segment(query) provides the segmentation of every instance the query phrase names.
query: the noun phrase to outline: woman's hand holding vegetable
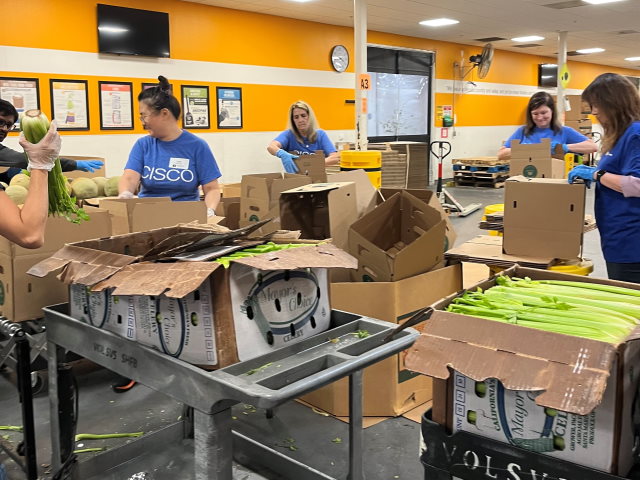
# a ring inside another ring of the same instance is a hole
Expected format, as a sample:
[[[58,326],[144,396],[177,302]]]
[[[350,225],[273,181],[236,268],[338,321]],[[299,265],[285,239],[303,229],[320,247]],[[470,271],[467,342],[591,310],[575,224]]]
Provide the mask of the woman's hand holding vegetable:
[[[29,159],[28,170],[44,170],[51,171],[54,166],[56,158],[58,157],[61,146],[61,138],[57,131],[56,121],[52,121],[46,135],[38,143],[34,144],[28,141],[22,132],[19,139],[19,143],[27,154]]]

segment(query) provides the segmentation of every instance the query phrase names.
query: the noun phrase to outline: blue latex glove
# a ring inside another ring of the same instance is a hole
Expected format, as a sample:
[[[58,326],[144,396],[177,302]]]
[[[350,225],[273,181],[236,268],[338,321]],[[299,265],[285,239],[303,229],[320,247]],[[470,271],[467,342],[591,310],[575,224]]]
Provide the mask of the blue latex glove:
[[[297,173],[298,169],[293,160],[299,156],[291,154],[283,149],[279,149],[276,153],[276,156],[281,159],[283,165],[287,173]]]
[[[557,146],[560,145],[564,154],[569,153],[569,150],[567,144],[563,144],[559,142],[553,141],[552,140],[551,147],[551,152],[554,153],[556,149]]]
[[[573,183],[577,179],[582,179],[588,188],[590,188],[595,173],[597,169],[596,167],[592,167],[585,165],[578,165],[571,170],[568,174],[568,183]]]
[[[89,160],[85,161],[79,160],[76,163],[76,169],[87,172],[93,172],[97,170],[103,166],[103,162],[96,160]]]

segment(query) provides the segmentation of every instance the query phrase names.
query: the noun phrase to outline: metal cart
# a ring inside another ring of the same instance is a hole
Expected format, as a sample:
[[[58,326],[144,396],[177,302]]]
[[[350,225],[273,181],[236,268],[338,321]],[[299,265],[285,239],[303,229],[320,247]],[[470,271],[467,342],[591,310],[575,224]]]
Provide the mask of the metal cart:
[[[300,480],[333,480],[328,476],[232,430],[231,406],[240,403],[250,404],[260,408],[270,409],[349,375],[349,480],[364,480],[362,448],[362,376],[364,368],[408,348],[418,338],[418,332],[410,328],[403,329],[394,324],[333,309],[331,316],[331,328],[326,332],[253,359],[218,370],[209,372],[114,334],[83,323],[69,316],[67,304],[44,308],[48,332],[49,389],[53,472],[61,468],[60,430],[57,367],[62,349],[70,350],[96,363],[167,395],[193,409],[194,415],[118,448],[100,454],[77,465],[75,472],[78,478],[86,479],[137,456],[146,449],[184,438],[194,429],[195,478],[199,480],[231,480],[233,460],[250,468],[270,470],[283,479]]]

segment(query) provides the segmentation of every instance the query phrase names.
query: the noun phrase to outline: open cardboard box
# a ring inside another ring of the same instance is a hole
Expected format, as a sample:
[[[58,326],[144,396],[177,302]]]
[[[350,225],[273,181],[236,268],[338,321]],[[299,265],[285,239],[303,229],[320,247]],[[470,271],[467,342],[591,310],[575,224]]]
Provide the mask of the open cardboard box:
[[[462,289],[462,272],[461,265],[453,265],[394,282],[343,282],[331,284],[331,301],[334,308],[376,318],[393,323],[401,323],[419,310],[438,300]],[[408,371],[404,363],[404,352],[372,365],[364,370],[363,383],[363,416],[398,416],[430,400],[432,396],[431,379]],[[304,401],[336,416],[347,416],[349,411],[348,400],[348,379],[342,379],[312,392],[302,397]]]
[[[328,174],[328,183],[343,182],[351,182],[355,183],[357,207],[357,218],[361,217],[375,208],[379,202],[379,195],[378,191],[371,182],[366,172],[362,169],[350,171],[343,171],[336,173]]]
[[[409,369],[434,378],[433,420],[454,430],[465,430],[526,448],[540,448],[547,454],[572,462],[624,476],[633,464],[634,428],[632,414],[639,384],[640,328],[636,329],[619,345],[565,335],[443,311],[457,294],[432,305],[435,310],[416,343],[409,350],[405,363]],[[640,291],[640,285],[629,283],[563,274],[514,266],[502,274],[523,278],[567,280],[621,286]],[[496,281],[494,276],[472,287],[486,289],[495,285]],[[476,382],[485,384],[479,389]]]
[[[312,154],[303,154],[298,156],[294,161],[298,169],[298,174],[307,176],[309,179],[308,183],[327,183],[327,177],[324,152],[320,150]]]
[[[33,267],[28,273],[40,277],[61,269],[60,280],[71,286],[70,299],[71,315],[79,320],[114,332],[191,363],[214,369],[252,358],[322,331],[329,327],[330,310],[328,268],[355,268],[355,259],[331,244],[322,243],[312,246],[305,246],[234,260],[228,269],[214,261],[198,261],[152,262],[158,258],[173,259],[177,252],[197,242],[207,241],[230,242],[235,232],[221,232],[214,225],[171,227],[67,245]]]
[[[564,153],[560,152],[551,154],[551,139],[543,138],[541,143],[533,144],[521,144],[519,140],[513,140],[511,143],[510,175],[515,176],[520,175],[530,178],[565,178],[565,170]]]
[[[584,230],[586,188],[584,184],[569,184],[564,179],[526,178],[520,176],[511,178],[505,184],[503,247],[503,252],[510,255],[547,258],[570,259],[580,257]]]
[[[353,281],[396,281],[426,272],[442,262],[446,245],[446,221],[442,211],[435,209],[407,192],[399,192],[353,224],[349,230],[349,252],[358,259],[358,270],[352,276]]]

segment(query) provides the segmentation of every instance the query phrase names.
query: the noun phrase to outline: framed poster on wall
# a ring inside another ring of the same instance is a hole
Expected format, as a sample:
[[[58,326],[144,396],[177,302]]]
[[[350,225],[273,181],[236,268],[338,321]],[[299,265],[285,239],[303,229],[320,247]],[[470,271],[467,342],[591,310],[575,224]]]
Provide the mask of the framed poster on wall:
[[[208,86],[199,86],[183,85],[181,89],[181,94],[183,102],[182,109],[183,128],[190,129],[206,129],[210,128],[210,113],[209,90]]]
[[[89,130],[88,94],[87,80],[50,79],[52,116],[56,121],[59,130]]]
[[[115,82],[99,81],[100,107],[100,126],[101,130],[122,130],[133,129],[133,115],[132,92],[133,86],[131,82]]]
[[[242,95],[241,88],[225,87],[216,87],[217,111],[217,124],[219,129],[238,129],[242,128],[243,121],[242,116]]]
[[[159,86],[159,82],[152,83],[144,82],[143,81],[141,90],[143,91],[149,88]],[[173,93],[173,84],[169,84],[170,92],[172,95]]]
[[[40,108],[39,95],[39,84],[38,79],[34,78],[0,77],[0,99],[6,100],[13,105],[20,114],[27,110]],[[13,128],[14,131],[19,129],[19,122],[16,122]]]

